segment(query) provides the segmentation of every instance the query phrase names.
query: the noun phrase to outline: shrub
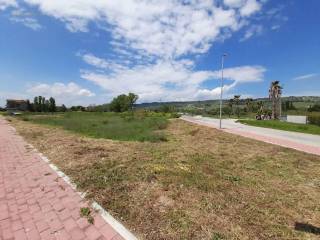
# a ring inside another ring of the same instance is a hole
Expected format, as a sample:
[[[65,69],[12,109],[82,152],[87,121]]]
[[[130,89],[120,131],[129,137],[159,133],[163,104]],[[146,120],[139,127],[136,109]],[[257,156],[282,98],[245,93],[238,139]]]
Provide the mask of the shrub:
[[[178,113],[171,113],[170,116],[170,118],[180,118],[181,115]]]
[[[309,112],[320,112],[320,104],[316,104],[314,105],[309,108],[308,109]]]
[[[320,114],[318,113],[312,113],[308,114],[308,121],[311,125],[312,124],[320,126]]]

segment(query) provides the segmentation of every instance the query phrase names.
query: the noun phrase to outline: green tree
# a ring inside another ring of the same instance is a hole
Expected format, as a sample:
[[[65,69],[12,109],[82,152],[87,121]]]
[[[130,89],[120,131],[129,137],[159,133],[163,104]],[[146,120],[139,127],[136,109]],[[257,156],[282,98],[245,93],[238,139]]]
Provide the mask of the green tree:
[[[48,108],[50,112],[56,112],[56,106],[55,99],[52,97],[50,97],[49,102],[49,107]]]
[[[47,106],[48,108],[49,102],[44,98],[46,97],[42,97],[41,106],[41,110],[42,112],[46,112],[47,110]]]
[[[62,103],[61,109],[60,107],[61,112],[66,112],[67,110],[66,106],[63,104]]]
[[[42,112],[43,108],[42,104],[43,100],[42,101],[42,96],[39,96],[38,99],[38,111],[41,112]]]
[[[247,112],[250,112],[252,109],[252,105],[253,99],[251,98],[246,98],[245,100],[246,108]]]
[[[279,81],[272,81],[269,90],[269,97],[272,102],[272,119],[278,119],[280,114],[280,101],[282,92],[282,88]]]
[[[234,114],[233,111],[234,99],[230,99],[229,98],[228,103],[229,108],[230,106],[231,112],[229,115],[229,118],[231,114]]]
[[[230,119],[232,112],[232,108],[229,107],[231,106],[225,106],[227,107],[223,107],[222,112],[223,110],[223,113],[228,115]]]
[[[36,112],[40,112],[40,108],[39,99],[38,97],[34,97],[34,104],[33,102],[34,107],[34,111]]]
[[[260,115],[264,113],[264,105],[263,101],[258,101],[257,104],[258,110],[257,114]]]
[[[43,107],[43,111],[46,112],[50,111],[49,110],[50,104],[49,100],[45,100]]]
[[[137,101],[138,97],[139,96],[132,93],[129,93],[129,95],[123,94],[120,95],[114,98],[110,104],[110,110],[114,112],[124,112],[130,110],[134,109],[133,108],[134,103]]]
[[[27,100],[27,110],[31,112],[35,111],[34,110],[34,105],[32,103],[31,104],[29,100]]]
[[[139,98],[138,95],[135,94],[130,92],[127,97],[128,99],[129,108],[132,110],[134,105],[138,99]]]
[[[233,100],[235,105],[236,105],[236,109],[238,118],[240,117],[240,107],[239,109],[240,99],[241,95],[234,95],[234,96]]]

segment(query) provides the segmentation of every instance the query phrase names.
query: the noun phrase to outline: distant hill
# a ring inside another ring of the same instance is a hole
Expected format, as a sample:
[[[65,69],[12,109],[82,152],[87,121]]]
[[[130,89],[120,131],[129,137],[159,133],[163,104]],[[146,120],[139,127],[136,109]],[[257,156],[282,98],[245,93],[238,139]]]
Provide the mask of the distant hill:
[[[209,105],[218,106],[219,104],[219,100],[207,100],[203,101],[195,101],[175,102],[157,102],[145,103],[137,104],[136,107],[139,108],[156,108],[162,105],[167,105],[174,106],[178,108],[180,108],[185,107],[189,105],[197,107],[207,106]],[[303,102],[311,104],[319,103],[320,105],[320,96],[291,96],[287,97],[282,97],[282,101]],[[257,99],[253,99],[253,101],[269,101],[269,99],[267,98],[255,98]],[[223,100],[224,103],[228,101],[229,100]],[[245,98],[241,100],[244,102]]]

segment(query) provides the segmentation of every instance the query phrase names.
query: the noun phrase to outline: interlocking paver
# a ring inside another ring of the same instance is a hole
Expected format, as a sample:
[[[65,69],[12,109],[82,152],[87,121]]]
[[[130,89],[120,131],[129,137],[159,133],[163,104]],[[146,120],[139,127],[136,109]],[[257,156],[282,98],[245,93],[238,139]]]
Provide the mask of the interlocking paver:
[[[9,240],[9,239],[24,240],[52,239],[56,240],[81,239],[92,239],[96,240],[109,239],[123,239],[99,214],[95,214],[94,219],[94,224],[90,224],[87,219],[80,216],[80,211],[81,207],[88,207],[88,203],[81,198],[78,193],[52,170],[47,162],[43,161],[40,157],[15,131],[4,119],[0,117],[0,239]]]

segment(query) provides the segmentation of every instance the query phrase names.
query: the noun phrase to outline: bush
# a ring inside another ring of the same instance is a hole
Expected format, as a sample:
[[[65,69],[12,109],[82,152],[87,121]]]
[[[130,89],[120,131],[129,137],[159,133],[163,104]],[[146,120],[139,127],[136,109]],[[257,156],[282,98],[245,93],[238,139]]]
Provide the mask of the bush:
[[[308,114],[308,121],[311,125],[312,124],[320,126],[320,114],[318,113],[310,113],[312,114]]]
[[[309,112],[320,112],[320,104],[316,104],[314,105],[309,108],[308,109]]]

